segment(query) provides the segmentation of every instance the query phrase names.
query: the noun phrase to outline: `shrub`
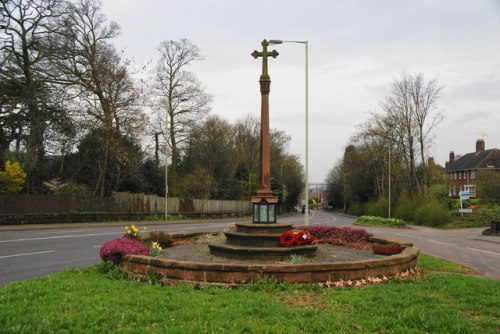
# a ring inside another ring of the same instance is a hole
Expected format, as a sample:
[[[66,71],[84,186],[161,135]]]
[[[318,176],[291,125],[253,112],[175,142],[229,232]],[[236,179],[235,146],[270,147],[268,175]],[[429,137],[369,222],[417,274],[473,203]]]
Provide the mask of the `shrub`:
[[[412,200],[409,198],[405,197],[401,197],[398,202],[394,211],[394,216],[398,218],[402,219],[406,221],[410,221],[413,220],[414,211],[415,209],[418,205],[418,201]]]
[[[4,171],[0,171],[0,193],[16,193],[22,190],[26,180],[27,174],[23,170],[20,164],[17,162],[11,163],[8,159],[4,165]]]
[[[447,208],[436,200],[431,200],[421,205],[416,209],[413,217],[413,221],[415,224],[429,226],[441,226],[446,224],[450,222],[452,218]]]
[[[364,214],[364,209],[362,204],[357,202],[353,202],[355,203],[351,203],[348,210],[348,214],[356,216],[360,216],[360,215]]]
[[[449,209],[453,208],[452,207],[453,202],[451,198],[449,197],[448,192],[448,188],[444,185],[440,185],[436,184],[431,186],[428,189],[428,195],[437,200]]]
[[[145,240],[145,241],[156,242],[162,247],[160,248],[167,248],[172,246],[174,242],[174,240],[167,232],[161,231],[151,231],[147,236]]]
[[[397,244],[377,244],[372,246],[372,250],[374,254],[385,255],[391,255],[400,253],[405,247]]]
[[[500,221],[500,206],[493,206],[481,203],[474,210],[473,208],[473,213],[461,215],[455,211],[452,215],[454,219],[452,223],[449,224],[445,227],[485,227],[490,225],[492,221]]]
[[[386,198],[382,198],[375,202],[371,201],[365,204],[365,214],[371,216],[386,217],[388,213],[388,201]]]
[[[144,244],[140,241],[135,239],[119,238],[115,238],[104,243],[101,247],[100,252],[100,256],[103,261],[112,261],[115,265],[120,263],[123,256],[128,254],[137,255],[149,255],[150,253],[149,247]]]

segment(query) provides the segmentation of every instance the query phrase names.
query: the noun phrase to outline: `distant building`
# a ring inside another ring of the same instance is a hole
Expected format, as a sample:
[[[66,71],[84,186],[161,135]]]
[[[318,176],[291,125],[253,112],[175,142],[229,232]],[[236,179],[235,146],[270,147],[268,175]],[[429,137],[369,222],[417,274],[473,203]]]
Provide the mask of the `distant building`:
[[[485,143],[483,139],[478,139],[476,142],[476,152],[468,153],[455,159],[455,155],[453,151],[450,152],[449,159],[446,163],[445,168],[449,178],[451,187],[450,192],[450,196],[458,196],[461,191],[468,191],[471,197],[476,197],[476,180],[477,172],[484,170],[492,170],[500,172],[500,150],[496,148],[485,150]]]

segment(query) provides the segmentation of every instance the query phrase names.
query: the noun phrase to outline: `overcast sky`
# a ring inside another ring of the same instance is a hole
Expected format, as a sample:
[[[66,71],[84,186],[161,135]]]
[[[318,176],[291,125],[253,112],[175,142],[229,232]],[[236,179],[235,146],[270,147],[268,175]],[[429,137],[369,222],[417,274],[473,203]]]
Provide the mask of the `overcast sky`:
[[[122,28],[120,37],[115,40],[115,45],[138,64],[157,60],[160,41],[186,38],[199,47],[206,60],[191,67],[209,94],[213,94],[212,112],[232,122],[249,114],[260,117],[260,96],[258,79],[261,71],[261,59],[256,60],[249,54],[256,49],[261,50],[260,42],[264,39],[309,40],[309,182],[323,182],[328,172],[341,157],[350,137],[357,131],[356,126],[364,122],[371,112],[380,110],[380,101],[390,94],[392,82],[403,72],[421,73],[428,79],[436,79],[444,88],[438,101],[439,111],[446,116],[436,132],[431,154],[443,166],[451,149],[457,154],[473,153],[477,138],[484,138],[487,148],[500,148],[500,0],[380,0],[376,1],[364,0],[266,0],[239,1],[233,0],[103,0],[103,10],[108,19],[118,22]],[[282,130],[293,137],[288,152],[304,157],[305,145],[305,49],[303,44],[284,44],[271,47],[281,54],[268,62],[271,79],[270,108],[270,127]]]

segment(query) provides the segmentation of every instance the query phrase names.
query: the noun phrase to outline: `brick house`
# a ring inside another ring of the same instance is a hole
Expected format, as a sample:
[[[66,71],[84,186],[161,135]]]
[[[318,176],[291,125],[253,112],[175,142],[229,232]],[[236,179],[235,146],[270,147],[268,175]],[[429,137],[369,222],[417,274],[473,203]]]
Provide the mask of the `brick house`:
[[[478,171],[485,170],[493,170],[500,173],[500,150],[495,148],[486,150],[485,147],[485,143],[483,139],[478,139],[476,142],[476,152],[468,153],[455,159],[455,155],[453,151],[450,152],[449,159],[446,163],[445,168],[449,178],[451,187],[449,192],[450,196],[458,196],[461,191],[469,191],[470,197],[476,197],[476,175]]]

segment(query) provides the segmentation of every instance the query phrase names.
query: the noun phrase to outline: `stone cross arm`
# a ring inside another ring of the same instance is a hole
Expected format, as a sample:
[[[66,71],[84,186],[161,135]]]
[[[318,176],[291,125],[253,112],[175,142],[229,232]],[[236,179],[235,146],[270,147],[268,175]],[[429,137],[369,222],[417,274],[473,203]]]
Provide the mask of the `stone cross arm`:
[[[267,51],[267,47],[270,43],[266,40],[263,40],[261,44],[263,46],[263,50],[264,51],[260,52],[256,50],[250,54],[255,58],[261,57],[263,58],[262,63],[262,69],[261,80],[269,80],[268,69],[268,63],[267,58],[270,57],[276,58],[279,54],[276,50],[274,50],[270,52]]]
[[[251,55],[255,58],[262,57],[267,57],[271,56],[271,57],[275,58],[280,54],[275,50],[274,50],[270,52],[259,52],[256,50],[253,51]]]

